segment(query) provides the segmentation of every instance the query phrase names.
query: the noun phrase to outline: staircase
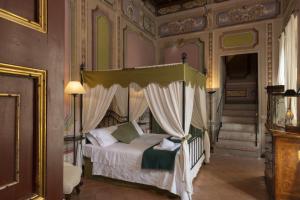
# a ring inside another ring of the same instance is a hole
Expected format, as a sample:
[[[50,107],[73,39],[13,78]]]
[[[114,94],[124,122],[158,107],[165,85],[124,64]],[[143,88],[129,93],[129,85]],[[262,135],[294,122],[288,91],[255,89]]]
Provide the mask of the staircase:
[[[215,147],[215,153],[237,155],[253,157],[259,157],[259,150],[256,137],[256,124],[257,119],[256,115],[257,111],[257,104],[225,104],[224,107],[222,119],[222,126],[220,130],[218,140]]]

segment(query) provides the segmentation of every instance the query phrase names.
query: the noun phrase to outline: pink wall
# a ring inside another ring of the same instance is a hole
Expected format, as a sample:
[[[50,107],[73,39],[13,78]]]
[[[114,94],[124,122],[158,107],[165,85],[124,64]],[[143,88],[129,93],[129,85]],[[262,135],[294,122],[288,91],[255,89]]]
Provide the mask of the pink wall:
[[[199,47],[197,44],[189,43],[191,44],[187,44],[180,48],[179,48],[175,45],[165,49],[164,52],[164,64],[182,62],[181,58],[181,54],[184,52],[187,53],[187,60],[186,62],[191,66],[197,69],[199,69],[200,63],[200,52]]]
[[[69,23],[70,25],[70,12],[68,4],[68,1],[65,1],[65,25],[66,23],[65,30],[65,49],[64,72],[64,89],[66,86],[71,79],[70,74],[70,70],[71,62],[70,64],[71,58],[71,51],[70,47],[71,47],[70,41],[70,37],[71,33]],[[64,93],[64,115],[65,121],[69,116],[70,118],[71,110],[71,99],[70,95]]]
[[[125,48],[125,54],[124,63],[125,67],[130,67],[145,66],[154,65],[155,63],[155,48],[153,43],[136,32],[131,31],[127,31],[125,35],[125,45],[124,50]]]

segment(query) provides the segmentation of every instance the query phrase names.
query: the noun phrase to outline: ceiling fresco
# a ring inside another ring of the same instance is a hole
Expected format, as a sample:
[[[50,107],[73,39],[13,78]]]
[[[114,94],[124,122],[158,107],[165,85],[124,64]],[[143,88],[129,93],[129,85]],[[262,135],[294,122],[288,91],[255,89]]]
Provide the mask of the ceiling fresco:
[[[143,1],[146,6],[151,12],[157,16],[160,16],[174,13],[186,10],[205,6],[209,4],[216,3],[221,3],[227,1],[231,1],[229,0],[143,0]],[[277,0],[270,1],[270,3],[272,3],[277,2],[278,4]]]

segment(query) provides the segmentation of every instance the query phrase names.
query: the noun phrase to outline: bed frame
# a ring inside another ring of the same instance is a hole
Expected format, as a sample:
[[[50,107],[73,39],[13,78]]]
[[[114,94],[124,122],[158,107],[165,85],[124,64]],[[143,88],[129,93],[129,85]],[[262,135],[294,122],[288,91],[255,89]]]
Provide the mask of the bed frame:
[[[191,166],[190,169],[193,169],[204,154],[205,153],[203,147],[204,147],[203,138],[203,132],[195,127],[191,126],[190,133],[193,136],[188,140],[190,155],[190,162]],[[128,117],[126,116],[121,116],[119,115],[115,112],[111,110],[108,110],[106,114],[102,120],[96,128],[100,128],[112,126],[123,123],[128,122]],[[152,132],[152,130],[149,131]],[[151,125],[150,128],[152,127]]]
[[[93,165],[90,158],[84,156],[83,159],[84,159],[83,176],[88,179],[92,179],[98,181],[104,181],[113,184],[121,186],[151,190],[167,197],[171,199],[178,199],[178,196],[166,190],[161,189],[154,186],[141,184],[139,183],[134,183],[122,180],[118,180],[103,176],[97,175],[92,175],[92,169]],[[204,146],[203,137],[204,135],[202,131],[191,126],[190,132],[192,136],[188,142],[189,145],[191,170],[196,166],[205,153],[203,148]],[[97,127],[98,128],[108,127],[111,126],[123,123],[128,122],[128,117],[124,117],[119,115],[113,111],[109,110],[104,117]]]

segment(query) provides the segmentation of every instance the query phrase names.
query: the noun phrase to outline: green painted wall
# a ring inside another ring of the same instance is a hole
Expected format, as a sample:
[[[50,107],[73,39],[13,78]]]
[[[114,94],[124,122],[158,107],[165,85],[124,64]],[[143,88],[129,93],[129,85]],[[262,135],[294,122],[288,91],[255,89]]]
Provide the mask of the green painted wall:
[[[97,64],[97,70],[104,70],[109,68],[110,62],[110,37],[109,22],[107,17],[103,16],[99,16],[96,21],[97,33],[97,58],[96,56]]]

